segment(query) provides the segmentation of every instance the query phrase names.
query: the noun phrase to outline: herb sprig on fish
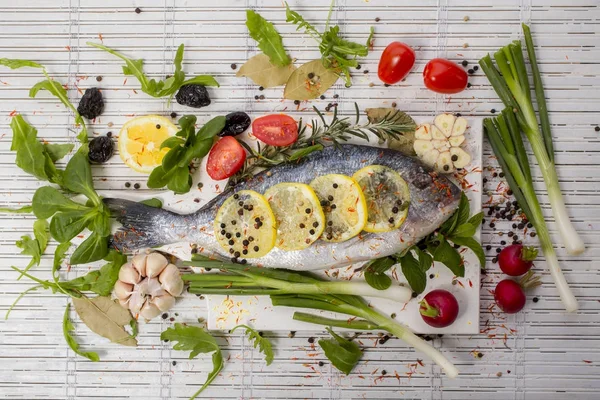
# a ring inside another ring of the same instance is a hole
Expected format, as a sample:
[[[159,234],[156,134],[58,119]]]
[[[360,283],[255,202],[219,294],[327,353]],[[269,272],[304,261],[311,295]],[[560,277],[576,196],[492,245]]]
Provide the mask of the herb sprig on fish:
[[[332,121],[327,122],[323,113],[313,106],[319,118],[314,120],[309,124],[304,124],[300,119],[298,140],[291,145],[282,147],[258,144],[256,150],[244,142],[240,143],[245,147],[249,154],[242,169],[232,179],[233,184],[252,177],[258,170],[275,166],[284,163],[296,161],[315,151],[321,150],[327,145],[331,144],[338,147],[343,143],[355,138],[370,140],[369,132],[373,134],[381,141],[397,140],[406,133],[414,132],[417,123],[407,114],[397,110],[391,111],[379,120],[370,120],[360,124],[360,110],[355,102],[355,113],[354,120],[350,117],[339,117],[337,107],[334,108]]]

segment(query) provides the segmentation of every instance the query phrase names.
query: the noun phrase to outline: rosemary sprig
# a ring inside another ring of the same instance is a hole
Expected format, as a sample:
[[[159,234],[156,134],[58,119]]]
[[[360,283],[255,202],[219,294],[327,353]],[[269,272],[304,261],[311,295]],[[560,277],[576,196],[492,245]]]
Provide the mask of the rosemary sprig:
[[[284,163],[296,161],[315,151],[320,151],[327,145],[339,146],[355,137],[369,141],[369,132],[373,134],[382,142],[388,140],[396,140],[405,133],[414,131],[416,127],[414,123],[407,123],[405,119],[400,117],[401,111],[392,111],[378,121],[368,121],[360,124],[360,110],[355,102],[355,121],[350,117],[338,117],[337,106],[334,108],[332,121],[327,122],[324,115],[314,105],[313,108],[319,118],[313,119],[310,125],[306,124],[300,118],[298,140],[289,146],[280,147],[258,144],[256,149],[243,142],[240,143],[245,147],[249,154],[242,169],[232,179],[233,184],[250,178],[260,169],[269,168]]]

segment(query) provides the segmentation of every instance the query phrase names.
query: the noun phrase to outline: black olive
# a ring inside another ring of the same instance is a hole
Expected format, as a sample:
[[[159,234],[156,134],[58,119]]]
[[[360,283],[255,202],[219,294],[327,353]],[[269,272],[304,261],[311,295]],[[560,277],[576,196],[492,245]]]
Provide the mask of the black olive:
[[[211,104],[210,96],[205,86],[196,84],[188,84],[181,87],[176,95],[176,99],[177,103],[194,108],[199,108],[207,106]]]
[[[113,154],[114,147],[114,143],[112,139],[106,136],[100,136],[91,140],[89,144],[89,149],[88,158],[90,162],[99,164],[107,162]]]
[[[97,88],[93,88],[87,88],[79,103],[77,110],[79,114],[89,119],[93,119],[101,115],[104,109],[104,104],[102,95],[101,91]]]

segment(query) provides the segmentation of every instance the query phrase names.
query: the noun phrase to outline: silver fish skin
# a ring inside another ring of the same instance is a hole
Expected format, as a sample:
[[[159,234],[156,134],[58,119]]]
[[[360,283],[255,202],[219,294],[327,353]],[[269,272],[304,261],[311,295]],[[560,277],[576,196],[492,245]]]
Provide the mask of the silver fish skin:
[[[106,203],[123,226],[114,236],[111,243],[113,247],[126,252],[137,249],[182,242],[196,243],[201,254],[226,260],[231,257],[217,242],[213,234],[213,221],[219,206],[230,196],[239,190],[253,190],[263,194],[270,186],[283,182],[309,183],[317,176],[334,173],[351,176],[354,172],[368,165],[380,165],[390,167],[399,173],[408,184],[410,192],[410,205],[406,221],[398,230],[382,233],[364,233],[345,242],[333,243],[318,240],[308,248],[297,251],[285,251],[275,248],[263,257],[248,259],[248,263],[273,268],[285,268],[293,270],[315,270],[341,267],[401,252],[438,228],[458,207],[461,190],[444,176],[435,174],[418,160],[392,150],[349,144],[339,148],[329,147],[311,154],[298,163],[279,165],[256,175],[252,180],[238,184],[216,197],[195,213],[182,215],[122,199],[104,199]]]

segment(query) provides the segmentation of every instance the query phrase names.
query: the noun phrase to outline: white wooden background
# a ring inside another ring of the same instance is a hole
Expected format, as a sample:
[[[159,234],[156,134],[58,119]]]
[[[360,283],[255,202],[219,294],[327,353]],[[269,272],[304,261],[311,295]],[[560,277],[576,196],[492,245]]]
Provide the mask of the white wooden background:
[[[421,72],[426,60],[438,56],[475,63],[481,56],[520,36],[520,21],[531,22],[549,100],[560,180],[572,216],[589,249],[583,256],[570,257],[559,247],[558,255],[580,304],[579,314],[566,316],[541,259],[536,265],[545,285],[534,292],[540,302],[529,302],[522,313],[508,317],[493,311],[489,291],[500,278],[497,265],[491,263],[495,248],[488,252],[488,274],[482,278],[481,335],[436,337],[433,343],[451,357],[461,370],[460,378],[448,381],[429,360],[417,366],[418,355],[395,338],[380,346],[375,335],[363,335],[364,359],[348,378],[334,370],[319,350],[311,347],[306,339],[323,335],[322,330],[288,339],[287,332],[266,332],[277,348],[275,363],[269,368],[241,335],[218,334],[227,360],[223,373],[202,396],[217,399],[563,399],[600,399],[600,303],[598,270],[600,214],[600,133],[593,131],[600,122],[600,48],[600,12],[598,0],[338,0],[333,17],[348,37],[363,42],[370,25],[375,25],[375,49],[355,75],[353,89],[343,89],[341,83],[327,93],[327,100],[313,102],[323,107],[338,93],[341,110],[351,111],[355,100],[363,107],[396,104],[412,114],[431,115],[443,110],[482,116],[502,107],[480,70],[469,79],[473,87],[453,97],[437,96],[422,87]],[[120,125],[134,113],[171,113],[164,100],[150,98],[138,90],[138,83],[130,77],[125,84],[117,59],[85,46],[86,40],[100,41],[135,58],[145,58],[147,72],[161,77],[171,71],[175,46],[186,43],[185,70],[189,73],[213,73],[223,86],[212,91],[213,105],[196,113],[202,121],[213,114],[241,110],[259,113],[294,108],[292,101],[281,102],[279,89],[261,91],[234,76],[230,63],[240,65],[257,51],[244,26],[245,8],[255,8],[278,27],[291,54],[301,62],[316,57],[315,45],[286,24],[281,0],[12,0],[0,1],[0,57],[25,58],[44,63],[54,77],[68,83],[70,97],[75,104],[82,94],[77,90],[97,85],[103,89],[107,104],[105,114],[90,127],[93,134],[117,133]],[[0,397],[8,399],[159,399],[186,398],[202,383],[211,366],[207,358],[190,361],[159,340],[159,333],[172,323],[162,319],[141,327],[139,348],[119,348],[90,333],[80,322],[76,323],[78,339],[86,349],[99,351],[102,361],[96,364],[75,356],[62,339],[61,320],[66,298],[41,292],[26,297],[7,320],[0,322]],[[39,129],[39,136],[51,142],[74,142],[73,117],[53,99],[41,95],[39,101],[27,98],[28,89],[40,79],[35,70],[0,70],[0,205],[26,204],[40,183],[14,167],[14,154],[10,152],[10,113],[17,110]],[[0,227],[0,313],[4,313],[17,294],[31,285],[18,280],[9,265],[24,267],[28,261],[13,244],[20,235],[30,233],[32,217],[2,216]],[[377,61],[384,46],[392,40],[406,41],[418,51],[416,69],[403,84],[386,88],[376,78]],[[96,187],[125,192],[125,182],[144,184],[145,180],[124,167],[116,155],[106,168],[94,169]],[[296,0],[289,3],[309,19],[323,24],[329,0]],[[190,322],[207,314],[202,302],[190,300],[178,305],[175,321]],[[498,245],[510,226],[501,222],[493,232],[486,223],[483,233],[483,244]],[[498,179],[488,170],[483,202],[497,194]],[[39,277],[50,277],[52,244],[41,266],[31,271]],[[549,206],[538,171],[533,172],[547,216]],[[85,273],[87,268],[73,268],[63,277],[71,278]],[[485,144],[484,165],[497,166]],[[266,100],[254,101],[256,94],[265,94]],[[172,108],[180,114],[184,109],[175,104]],[[554,234],[554,220],[547,218]]]

